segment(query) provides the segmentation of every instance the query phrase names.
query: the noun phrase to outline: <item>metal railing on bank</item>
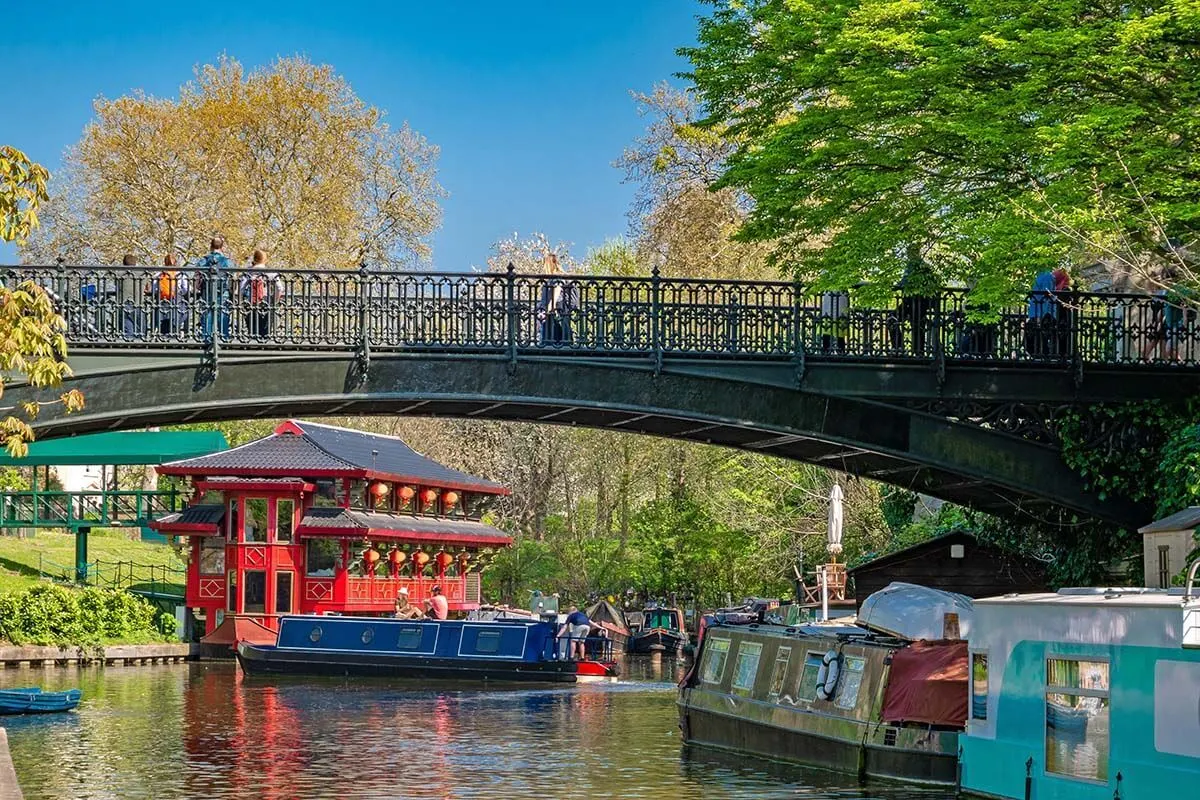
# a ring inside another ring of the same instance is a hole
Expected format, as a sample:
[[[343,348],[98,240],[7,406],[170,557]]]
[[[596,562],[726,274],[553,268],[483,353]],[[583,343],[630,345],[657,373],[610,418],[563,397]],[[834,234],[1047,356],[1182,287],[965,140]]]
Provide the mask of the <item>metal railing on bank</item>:
[[[111,561],[97,560],[86,564],[84,584],[101,588],[132,591],[153,596],[183,596],[187,575],[186,568],[167,565],[143,564],[132,561]],[[58,582],[76,584],[79,574],[75,565],[60,564],[39,553],[38,560],[38,577]]]
[[[415,352],[516,355],[529,352],[661,358],[691,357],[784,360],[800,357],[864,360],[930,359],[1135,365],[1200,363],[1200,330],[1194,310],[1174,296],[1073,292],[1039,292],[1005,307],[973,307],[965,290],[948,289],[922,297],[895,295],[868,307],[844,292],[816,292],[794,283],[649,277],[436,273],[314,270],[243,270],[187,269],[165,273],[154,267],[81,267],[61,265],[10,268],[2,274],[7,283],[29,279],[48,289],[68,324],[68,339],[73,349],[188,349]]]

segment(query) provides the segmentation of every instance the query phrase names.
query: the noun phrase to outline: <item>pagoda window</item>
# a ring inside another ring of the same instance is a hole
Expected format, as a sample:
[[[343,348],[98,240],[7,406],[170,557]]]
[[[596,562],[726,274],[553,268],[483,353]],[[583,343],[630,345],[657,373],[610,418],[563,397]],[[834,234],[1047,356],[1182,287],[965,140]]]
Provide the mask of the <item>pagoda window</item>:
[[[266,613],[266,572],[262,570],[246,570],[243,576],[243,590],[244,594],[242,608],[243,613]]]
[[[372,501],[367,492],[368,482],[364,480],[355,480],[350,482],[350,501],[349,505],[351,508],[372,509]]]
[[[276,585],[275,598],[275,612],[280,614],[293,612],[293,593],[294,577],[292,571],[278,571],[275,576]]]
[[[279,499],[276,503],[276,532],[275,539],[279,542],[292,543],[293,539],[294,513],[294,501],[290,499]]]
[[[229,613],[237,613],[237,572],[234,570],[229,570],[227,574],[227,609]]]
[[[306,575],[313,577],[332,577],[335,573],[335,568],[337,561],[341,554],[340,542],[336,539],[313,537],[308,540],[306,552]]]
[[[237,498],[229,499],[228,508],[228,512],[226,516],[226,537],[228,541],[235,542],[239,540],[240,531],[239,516],[239,509],[240,503]]]
[[[338,489],[337,481],[330,479],[316,481],[312,505],[315,507],[337,507],[341,505]]]
[[[202,538],[199,556],[199,573],[203,575],[223,575],[225,571],[225,541],[218,537],[210,536]]]
[[[267,542],[268,510],[268,501],[264,498],[248,498],[244,500],[245,506],[244,541],[250,543]]]

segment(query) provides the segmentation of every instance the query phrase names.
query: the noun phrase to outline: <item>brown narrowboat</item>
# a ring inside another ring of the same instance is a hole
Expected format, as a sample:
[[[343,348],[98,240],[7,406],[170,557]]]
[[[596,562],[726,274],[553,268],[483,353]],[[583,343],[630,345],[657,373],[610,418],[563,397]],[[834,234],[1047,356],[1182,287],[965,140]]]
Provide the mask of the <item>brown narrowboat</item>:
[[[693,667],[681,684],[679,697],[680,723],[685,742],[855,774],[861,779],[882,778],[937,785],[955,785],[958,778],[958,738],[965,725],[967,709],[967,645],[965,641],[915,642],[882,636],[854,626],[816,625],[792,627],[764,624],[736,625],[718,622],[706,629]]]

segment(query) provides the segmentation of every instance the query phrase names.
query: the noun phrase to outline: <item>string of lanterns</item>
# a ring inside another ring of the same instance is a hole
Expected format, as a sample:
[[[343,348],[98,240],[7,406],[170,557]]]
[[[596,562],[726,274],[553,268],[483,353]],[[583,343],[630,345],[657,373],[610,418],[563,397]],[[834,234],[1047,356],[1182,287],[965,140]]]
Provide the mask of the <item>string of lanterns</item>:
[[[481,571],[491,563],[494,554],[483,552],[470,553],[464,546],[456,553],[441,549],[432,555],[417,544],[410,554],[406,551],[407,545],[382,545],[364,541],[364,547],[360,554],[364,574],[373,575],[384,557],[380,549],[386,549],[386,560],[395,576],[399,576],[400,571],[407,564],[412,577],[426,576],[428,567],[434,566],[434,577],[444,577],[451,567],[456,567],[460,576],[472,570]]]

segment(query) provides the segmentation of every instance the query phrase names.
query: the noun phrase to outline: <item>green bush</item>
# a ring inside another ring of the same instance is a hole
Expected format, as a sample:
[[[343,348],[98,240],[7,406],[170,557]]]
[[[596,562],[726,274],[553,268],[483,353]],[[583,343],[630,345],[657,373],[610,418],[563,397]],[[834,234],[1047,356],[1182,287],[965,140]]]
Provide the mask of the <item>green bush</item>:
[[[98,588],[74,589],[54,584],[42,584],[23,591],[0,595],[0,638],[17,644],[60,645],[82,645],[129,639],[145,641],[173,636],[175,632],[175,618],[160,612],[149,602],[128,592]]]

